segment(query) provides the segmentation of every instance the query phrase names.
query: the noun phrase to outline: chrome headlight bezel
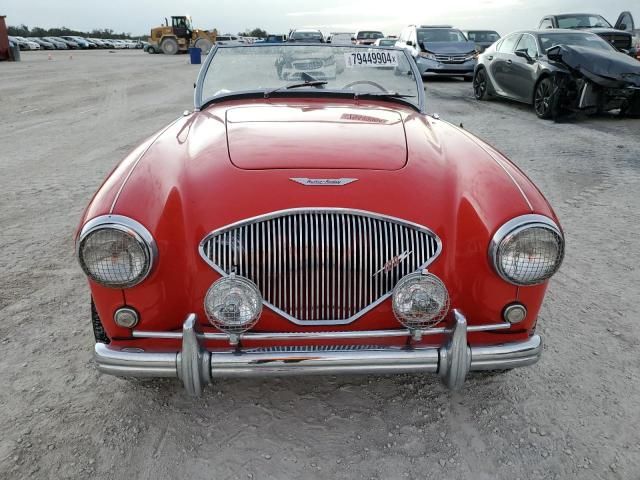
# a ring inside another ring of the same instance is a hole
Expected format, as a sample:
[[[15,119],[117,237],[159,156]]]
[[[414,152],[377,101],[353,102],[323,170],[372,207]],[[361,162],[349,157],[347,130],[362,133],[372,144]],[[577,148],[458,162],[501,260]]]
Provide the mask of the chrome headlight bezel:
[[[535,214],[528,214],[520,216],[508,221],[497,230],[491,240],[488,253],[490,262],[494,270],[502,279],[511,284],[519,286],[532,286],[542,284],[552,277],[559,269],[562,263],[564,257],[565,247],[564,235],[556,223],[546,216]],[[500,258],[501,248],[504,242],[523,232],[532,228],[539,228],[548,230],[554,233],[559,239],[559,251],[554,268],[544,275],[529,281],[524,281],[513,278],[508,275],[501,266]]]
[[[147,278],[157,263],[158,251],[156,243],[150,232],[140,223],[128,217],[119,215],[104,215],[95,218],[85,223],[76,241],[76,256],[81,267],[86,276],[98,284],[110,288],[130,288],[139,284]],[[144,268],[136,277],[125,282],[106,281],[95,276],[88,268],[85,263],[83,256],[83,247],[91,235],[102,230],[114,230],[129,235],[138,245],[144,253],[145,257],[145,264]]]

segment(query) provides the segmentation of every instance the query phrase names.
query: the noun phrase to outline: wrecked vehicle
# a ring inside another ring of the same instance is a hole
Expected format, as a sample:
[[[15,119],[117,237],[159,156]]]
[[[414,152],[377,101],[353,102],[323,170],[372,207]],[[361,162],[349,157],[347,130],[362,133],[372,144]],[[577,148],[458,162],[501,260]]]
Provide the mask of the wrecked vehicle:
[[[533,105],[536,115],[544,119],[555,119],[564,113],[580,111],[588,114],[599,113],[619,109],[621,115],[640,116],[640,63],[615,49],[595,34],[570,30],[549,29],[516,32],[505,37],[480,55],[474,76],[473,84],[475,99],[484,100],[491,96],[503,97]]]

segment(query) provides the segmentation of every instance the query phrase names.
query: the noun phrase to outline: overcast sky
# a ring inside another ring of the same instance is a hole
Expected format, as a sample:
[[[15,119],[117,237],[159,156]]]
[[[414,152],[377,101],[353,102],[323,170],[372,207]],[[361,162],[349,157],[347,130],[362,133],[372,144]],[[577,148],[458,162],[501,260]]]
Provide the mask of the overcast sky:
[[[219,33],[243,31],[257,27],[263,28],[272,33],[287,33],[292,27],[316,27],[327,33],[334,31],[353,31],[359,29],[376,29],[388,34],[397,34],[402,27],[411,24],[451,24],[462,29],[473,28],[495,29],[503,35],[513,30],[536,27],[544,14],[577,12],[600,13],[613,24],[621,11],[630,9],[636,20],[636,24],[640,24],[640,0],[406,0],[402,1],[378,0],[191,0],[180,2],[165,0],[104,0],[100,1],[74,0],[1,0],[0,15],[6,15],[9,26],[22,24],[47,28],[63,26],[85,31],[95,28],[110,28],[118,32],[129,32],[135,35],[148,34],[151,27],[160,24],[165,16],[178,15],[192,15],[194,27],[206,29],[218,28]]]

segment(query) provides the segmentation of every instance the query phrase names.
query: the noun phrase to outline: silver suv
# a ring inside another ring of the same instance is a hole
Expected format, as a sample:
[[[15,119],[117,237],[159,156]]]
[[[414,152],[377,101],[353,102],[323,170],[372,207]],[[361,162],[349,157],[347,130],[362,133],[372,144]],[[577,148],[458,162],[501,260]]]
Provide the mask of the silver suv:
[[[468,81],[472,80],[475,67],[477,62],[478,52],[475,43],[469,41],[463,33],[459,30],[447,25],[439,25],[431,26],[427,25],[419,26],[411,25],[403,30],[396,43],[396,47],[405,48],[414,57],[423,77],[432,76],[459,76]]]

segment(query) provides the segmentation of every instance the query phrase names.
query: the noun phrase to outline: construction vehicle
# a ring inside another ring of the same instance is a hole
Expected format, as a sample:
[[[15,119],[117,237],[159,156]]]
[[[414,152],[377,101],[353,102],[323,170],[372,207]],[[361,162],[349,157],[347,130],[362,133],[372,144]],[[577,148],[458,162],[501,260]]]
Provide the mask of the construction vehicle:
[[[193,29],[190,18],[185,16],[171,16],[171,25],[165,17],[165,24],[151,29],[151,35],[149,39],[149,48],[147,51],[151,53],[161,52],[170,55],[187,52],[190,47],[200,48],[203,53],[207,53],[216,41],[217,32],[215,29],[212,31]]]

